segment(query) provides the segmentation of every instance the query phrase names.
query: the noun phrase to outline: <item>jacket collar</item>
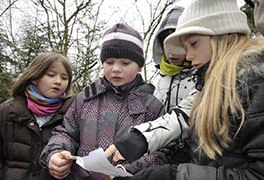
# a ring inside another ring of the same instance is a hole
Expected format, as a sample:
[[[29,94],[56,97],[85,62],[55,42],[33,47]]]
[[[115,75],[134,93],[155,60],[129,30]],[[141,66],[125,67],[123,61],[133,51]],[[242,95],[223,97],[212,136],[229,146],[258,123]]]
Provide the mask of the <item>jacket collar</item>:
[[[141,85],[145,83],[144,82],[142,76],[139,74],[138,74],[135,79],[135,80],[130,83],[117,87],[114,86],[105,79],[107,78],[101,78],[95,81],[86,87],[84,89],[85,99],[87,100],[91,99],[108,91],[111,91],[119,95],[124,95],[131,91],[132,89]]]
[[[129,114],[134,114],[145,113],[146,109],[142,106],[142,94],[153,94],[154,90],[155,89],[153,85],[145,83],[141,75],[139,73],[137,77],[133,82],[132,82],[121,87],[116,88],[111,85],[106,79],[102,78],[99,79],[95,81],[86,87],[85,86],[84,93],[84,99],[85,101],[90,100],[98,96],[102,95],[108,91],[108,92],[112,91],[113,93],[117,95],[117,97],[123,98],[123,96],[127,96],[129,94],[128,98]],[[136,87],[135,91],[133,89]],[[134,105],[137,104],[136,106]]]
[[[198,91],[201,91],[203,87],[205,82],[205,78],[206,72],[209,66],[210,62],[210,61],[204,65],[197,70],[194,76],[194,82],[196,82],[195,87]]]

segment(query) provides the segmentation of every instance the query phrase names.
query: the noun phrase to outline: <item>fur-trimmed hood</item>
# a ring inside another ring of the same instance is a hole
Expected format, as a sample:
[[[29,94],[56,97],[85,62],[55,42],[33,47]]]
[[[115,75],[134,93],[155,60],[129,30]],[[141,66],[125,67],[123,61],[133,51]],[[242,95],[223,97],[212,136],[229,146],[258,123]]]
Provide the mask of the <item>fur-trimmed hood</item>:
[[[262,37],[260,38],[256,38],[253,46],[252,46],[244,52],[243,53],[241,56],[240,66],[241,66],[240,70],[238,73],[238,78],[241,79],[248,79],[252,78],[252,74],[259,74],[260,76],[264,76],[264,38]]]

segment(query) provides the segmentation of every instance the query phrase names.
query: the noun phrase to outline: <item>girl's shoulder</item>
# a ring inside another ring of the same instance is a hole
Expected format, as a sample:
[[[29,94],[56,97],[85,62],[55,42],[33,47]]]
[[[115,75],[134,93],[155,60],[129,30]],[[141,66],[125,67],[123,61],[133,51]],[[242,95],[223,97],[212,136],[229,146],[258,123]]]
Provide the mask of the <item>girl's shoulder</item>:
[[[23,96],[19,96],[14,98],[13,97],[9,99],[2,103],[1,102],[0,108],[0,112],[2,116],[9,116],[13,118],[24,115],[28,114],[29,112],[27,105],[26,100]]]
[[[6,100],[0,104],[1,108],[5,107],[9,107],[15,104],[17,105],[24,104],[25,104],[24,102],[26,101],[24,97],[20,96],[19,96],[15,98],[13,97],[12,97]]]
[[[264,59],[264,38],[262,37],[258,38],[256,38],[251,40],[251,44],[241,55],[241,64],[240,64],[241,69],[249,70],[256,69],[254,70],[259,70],[263,69]],[[259,66],[261,67],[256,67]]]
[[[2,102],[1,102],[0,106],[3,107],[1,106],[5,106],[9,104],[14,102],[14,98],[12,98],[14,97],[10,98]]]
[[[13,104],[14,100],[14,98],[11,98],[6,100],[0,104],[0,112],[2,113],[7,110],[9,110],[10,105]]]

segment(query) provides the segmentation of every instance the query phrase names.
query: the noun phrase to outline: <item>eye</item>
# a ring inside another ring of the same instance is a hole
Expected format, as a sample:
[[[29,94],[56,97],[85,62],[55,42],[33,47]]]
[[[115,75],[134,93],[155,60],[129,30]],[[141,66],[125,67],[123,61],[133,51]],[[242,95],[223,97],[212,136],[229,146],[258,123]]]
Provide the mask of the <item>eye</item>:
[[[114,61],[112,60],[107,60],[103,63],[107,63],[106,64],[110,65],[114,64]]]
[[[67,75],[65,75],[61,77],[64,81],[68,80],[69,79]]]
[[[45,74],[50,77],[54,77],[55,75],[56,74],[50,71]]]
[[[191,40],[190,45],[193,47],[197,46],[197,42],[199,41],[192,41]]]
[[[122,59],[121,63],[124,65],[129,65],[132,61],[128,59]]]
[[[128,61],[123,61],[122,64],[125,65],[129,65],[131,63]]]

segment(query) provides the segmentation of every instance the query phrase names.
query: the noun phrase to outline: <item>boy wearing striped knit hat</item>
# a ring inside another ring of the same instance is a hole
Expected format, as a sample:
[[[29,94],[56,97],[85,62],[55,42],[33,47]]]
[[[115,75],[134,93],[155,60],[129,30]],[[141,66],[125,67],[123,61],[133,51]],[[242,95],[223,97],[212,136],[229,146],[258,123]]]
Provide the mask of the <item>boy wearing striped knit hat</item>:
[[[139,73],[144,65],[145,60],[143,54],[143,41],[140,35],[136,30],[124,23],[118,23],[109,29],[104,33],[100,57],[103,67],[104,76],[94,81],[78,94],[76,100],[72,104],[65,116],[63,125],[59,126],[53,130],[54,135],[42,153],[40,161],[44,167],[49,168],[50,172],[55,178],[62,179],[66,177],[70,177],[74,179],[84,179],[95,180],[105,179],[104,175],[93,172],[89,172],[83,169],[71,160],[66,160],[69,155],[85,156],[99,147],[105,149],[113,143],[114,139],[124,132],[131,126],[143,123],[147,121],[153,120],[164,114],[164,108],[161,102],[153,96],[154,86],[145,82]],[[129,164],[124,161],[122,164],[125,170],[133,174],[142,169],[142,165],[147,166],[159,165],[162,154],[157,154],[144,156],[135,163]]]

